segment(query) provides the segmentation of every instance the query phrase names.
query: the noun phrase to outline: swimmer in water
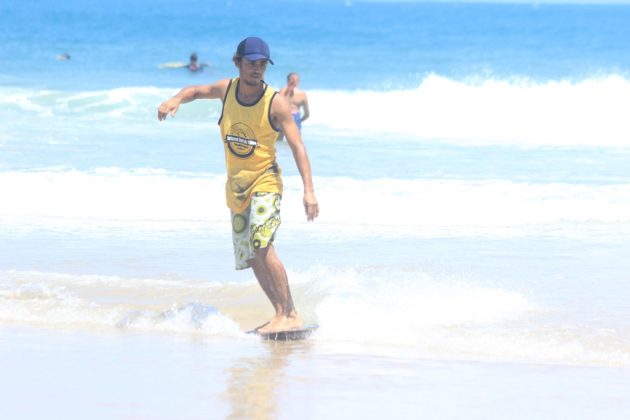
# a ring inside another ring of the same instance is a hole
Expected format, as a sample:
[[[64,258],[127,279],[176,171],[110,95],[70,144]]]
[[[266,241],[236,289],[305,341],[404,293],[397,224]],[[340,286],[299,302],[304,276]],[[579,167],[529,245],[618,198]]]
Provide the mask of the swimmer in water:
[[[209,66],[209,64],[207,63],[200,63],[198,62],[198,58],[196,53],[192,53],[190,57],[190,61],[188,65],[186,65],[186,69],[187,68],[192,72],[200,71],[204,68]]]

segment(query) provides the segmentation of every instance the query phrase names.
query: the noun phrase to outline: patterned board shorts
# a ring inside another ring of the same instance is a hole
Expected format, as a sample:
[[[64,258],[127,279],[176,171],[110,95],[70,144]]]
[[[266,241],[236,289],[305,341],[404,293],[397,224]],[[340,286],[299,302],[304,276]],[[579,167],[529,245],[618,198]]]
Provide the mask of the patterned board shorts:
[[[265,248],[273,242],[276,231],[281,222],[280,217],[280,211],[281,195],[276,193],[255,192],[252,196],[250,206],[242,213],[231,213],[232,219],[232,231],[235,259],[235,268],[239,270],[251,267],[249,262],[254,256],[255,250]]]

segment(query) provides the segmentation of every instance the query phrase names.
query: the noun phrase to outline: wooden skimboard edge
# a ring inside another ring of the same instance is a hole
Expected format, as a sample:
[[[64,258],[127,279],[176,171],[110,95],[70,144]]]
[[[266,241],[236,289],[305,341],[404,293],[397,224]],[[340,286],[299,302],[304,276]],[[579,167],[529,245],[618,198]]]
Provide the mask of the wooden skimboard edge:
[[[306,338],[320,327],[316,324],[308,324],[298,329],[294,329],[282,331],[273,332],[269,333],[260,333],[256,330],[248,331],[248,334],[255,334],[259,335],[262,339],[266,340],[281,341],[288,341],[301,340]]]

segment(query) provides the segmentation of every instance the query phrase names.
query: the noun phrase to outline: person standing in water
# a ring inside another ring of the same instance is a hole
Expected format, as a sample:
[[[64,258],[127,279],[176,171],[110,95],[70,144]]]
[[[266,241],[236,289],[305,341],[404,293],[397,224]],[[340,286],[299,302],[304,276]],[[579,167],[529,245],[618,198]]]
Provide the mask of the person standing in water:
[[[200,71],[204,68],[209,66],[209,64],[207,63],[199,63],[198,61],[198,57],[196,53],[192,53],[190,57],[190,59],[189,63],[185,67],[189,69],[192,72]]]
[[[298,74],[294,72],[288,74],[287,79],[287,85],[280,90],[280,94],[287,98],[293,118],[300,131],[301,131],[302,122],[309,118],[310,114],[308,100],[306,93],[299,88],[300,79]],[[281,133],[280,140],[283,140],[283,135]],[[303,109],[303,114],[301,114],[301,109]]]
[[[314,192],[310,163],[300,132],[291,113],[289,101],[270,87],[263,79],[268,63],[273,64],[268,46],[264,40],[256,37],[248,37],[239,43],[233,61],[240,75],[231,79],[220,80],[208,85],[190,86],[184,88],[172,98],[162,103],[158,109],[158,119],[162,122],[169,114],[175,116],[181,104],[200,99],[220,99],[223,103],[222,114],[218,121],[224,146],[227,172],[226,194],[227,204],[231,212],[232,230],[236,269],[252,268],[260,285],[275,309],[275,317],[255,330],[260,333],[267,333],[300,328],[303,324],[294,306],[285,269],[275,251],[273,244],[276,231],[280,223],[280,208],[282,189],[281,171],[276,159],[275,143],[280,129],[285,134],[302,179],[304,190],[303,200],[307,221],[312,221],[318,216],[319,208]]]

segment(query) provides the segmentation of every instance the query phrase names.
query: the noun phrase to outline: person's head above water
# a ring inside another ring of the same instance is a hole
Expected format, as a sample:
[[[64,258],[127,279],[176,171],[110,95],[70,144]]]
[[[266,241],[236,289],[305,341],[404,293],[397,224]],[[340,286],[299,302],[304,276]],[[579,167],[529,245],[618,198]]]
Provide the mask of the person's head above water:
[[[234,58],[235,59],[245,58],[250,61],[266,60],[273,65],[274,64],[270,57],[270,49],[266,42],[260,38],[256,37],[248,37],[241,41],[238,45]]]
[[[298,73],[292,72],[287,75],[287,85],[289,86],[296,87],[299,83],[299,77]]]

